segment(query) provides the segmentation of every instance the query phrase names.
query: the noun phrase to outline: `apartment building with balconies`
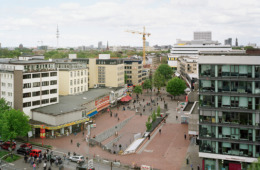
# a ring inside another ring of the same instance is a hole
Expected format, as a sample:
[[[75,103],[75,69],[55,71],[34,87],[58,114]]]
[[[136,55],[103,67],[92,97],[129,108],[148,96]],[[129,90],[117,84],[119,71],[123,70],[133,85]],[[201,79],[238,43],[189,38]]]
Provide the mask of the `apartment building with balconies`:
[[[260,155],[260,71],[260,56],[200,56],[198,61],[199,67],[199,138],[200,142],[199,147],[199,157],[203,157],[203,169],[243,169],[247,169],[249,164],[256,160]]]
[[[12,108],[19,109],[31,117],[31,109],[32,109],[56,103],[59,101],[58,90],[58,74],[55,68],[55,63],[50,61],[42,60],[34,60],[22,61],[15,59],[2,59],[0,62],[0,98],[4,98]]]

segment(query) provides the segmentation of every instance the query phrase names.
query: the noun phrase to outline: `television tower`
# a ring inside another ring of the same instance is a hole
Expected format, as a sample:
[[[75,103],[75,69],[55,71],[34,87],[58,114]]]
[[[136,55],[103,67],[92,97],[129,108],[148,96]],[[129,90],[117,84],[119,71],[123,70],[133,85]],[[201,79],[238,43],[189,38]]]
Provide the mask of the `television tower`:
[[[60,33],[59,35],[59,29],[57,24],[57,30],[56,34],[57,42],[57,49],[59,45],[59,37]]]

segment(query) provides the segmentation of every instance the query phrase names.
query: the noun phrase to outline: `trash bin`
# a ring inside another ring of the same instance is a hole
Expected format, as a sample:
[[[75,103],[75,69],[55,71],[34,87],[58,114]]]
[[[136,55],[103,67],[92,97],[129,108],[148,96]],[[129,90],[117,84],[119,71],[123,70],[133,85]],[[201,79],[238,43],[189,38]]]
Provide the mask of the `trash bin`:
[[[189,164],[189,161],[187,157],[186,160],[186,164]]]

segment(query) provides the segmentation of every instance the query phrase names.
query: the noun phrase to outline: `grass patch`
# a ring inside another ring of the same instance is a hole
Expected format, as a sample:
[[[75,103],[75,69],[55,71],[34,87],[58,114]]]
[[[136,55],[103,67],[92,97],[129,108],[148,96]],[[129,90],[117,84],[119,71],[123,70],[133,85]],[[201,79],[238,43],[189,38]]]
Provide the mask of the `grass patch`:
[[[5,161],[10,163],[15,161],[21,158],[20,156],[13,154],[12,158],[11,155],[9,155],[3,159]],[[7,151],[0,151],[0,158],[1,158],[6,155],[10,153]]]
[[[4,157],[3,156],[8,154],[10,152],[6,151],[0,151],[0,158]]]

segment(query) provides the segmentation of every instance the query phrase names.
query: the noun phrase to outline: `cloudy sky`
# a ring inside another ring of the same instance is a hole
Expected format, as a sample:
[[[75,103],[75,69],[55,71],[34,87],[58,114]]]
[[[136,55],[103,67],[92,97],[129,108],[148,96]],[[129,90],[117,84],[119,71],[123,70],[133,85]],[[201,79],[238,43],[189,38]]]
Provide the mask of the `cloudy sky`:
[[[56,34],[57,24],[59,25],[60,35],[60,46],[65,47],[69,46],[92,45],[97,46],[98,41],[103,41],[104,45],[108,40],[110,45],[119,45],[142,46],[142,35],[126,33],[125,30],[135,30],[142,31],[142,27],[146,25],[146,30],[152,34],[148,39],[151,45],[160,44],[158,45],[174,44],[177,39],[182,39],[189,40],[193,39],[193,31],[212,31],[213,39],[223,43],[224,39],[231,37],[233,40],[237,37],[240,44],[246,45],[250,42],[260,44],[260,0],[69,0],[0,0],[0,41],[3,47],[11,47],[18,46],[21,42],[24,46],[31,47],[40,45],[42,40],[43,45],[56,46]]]

